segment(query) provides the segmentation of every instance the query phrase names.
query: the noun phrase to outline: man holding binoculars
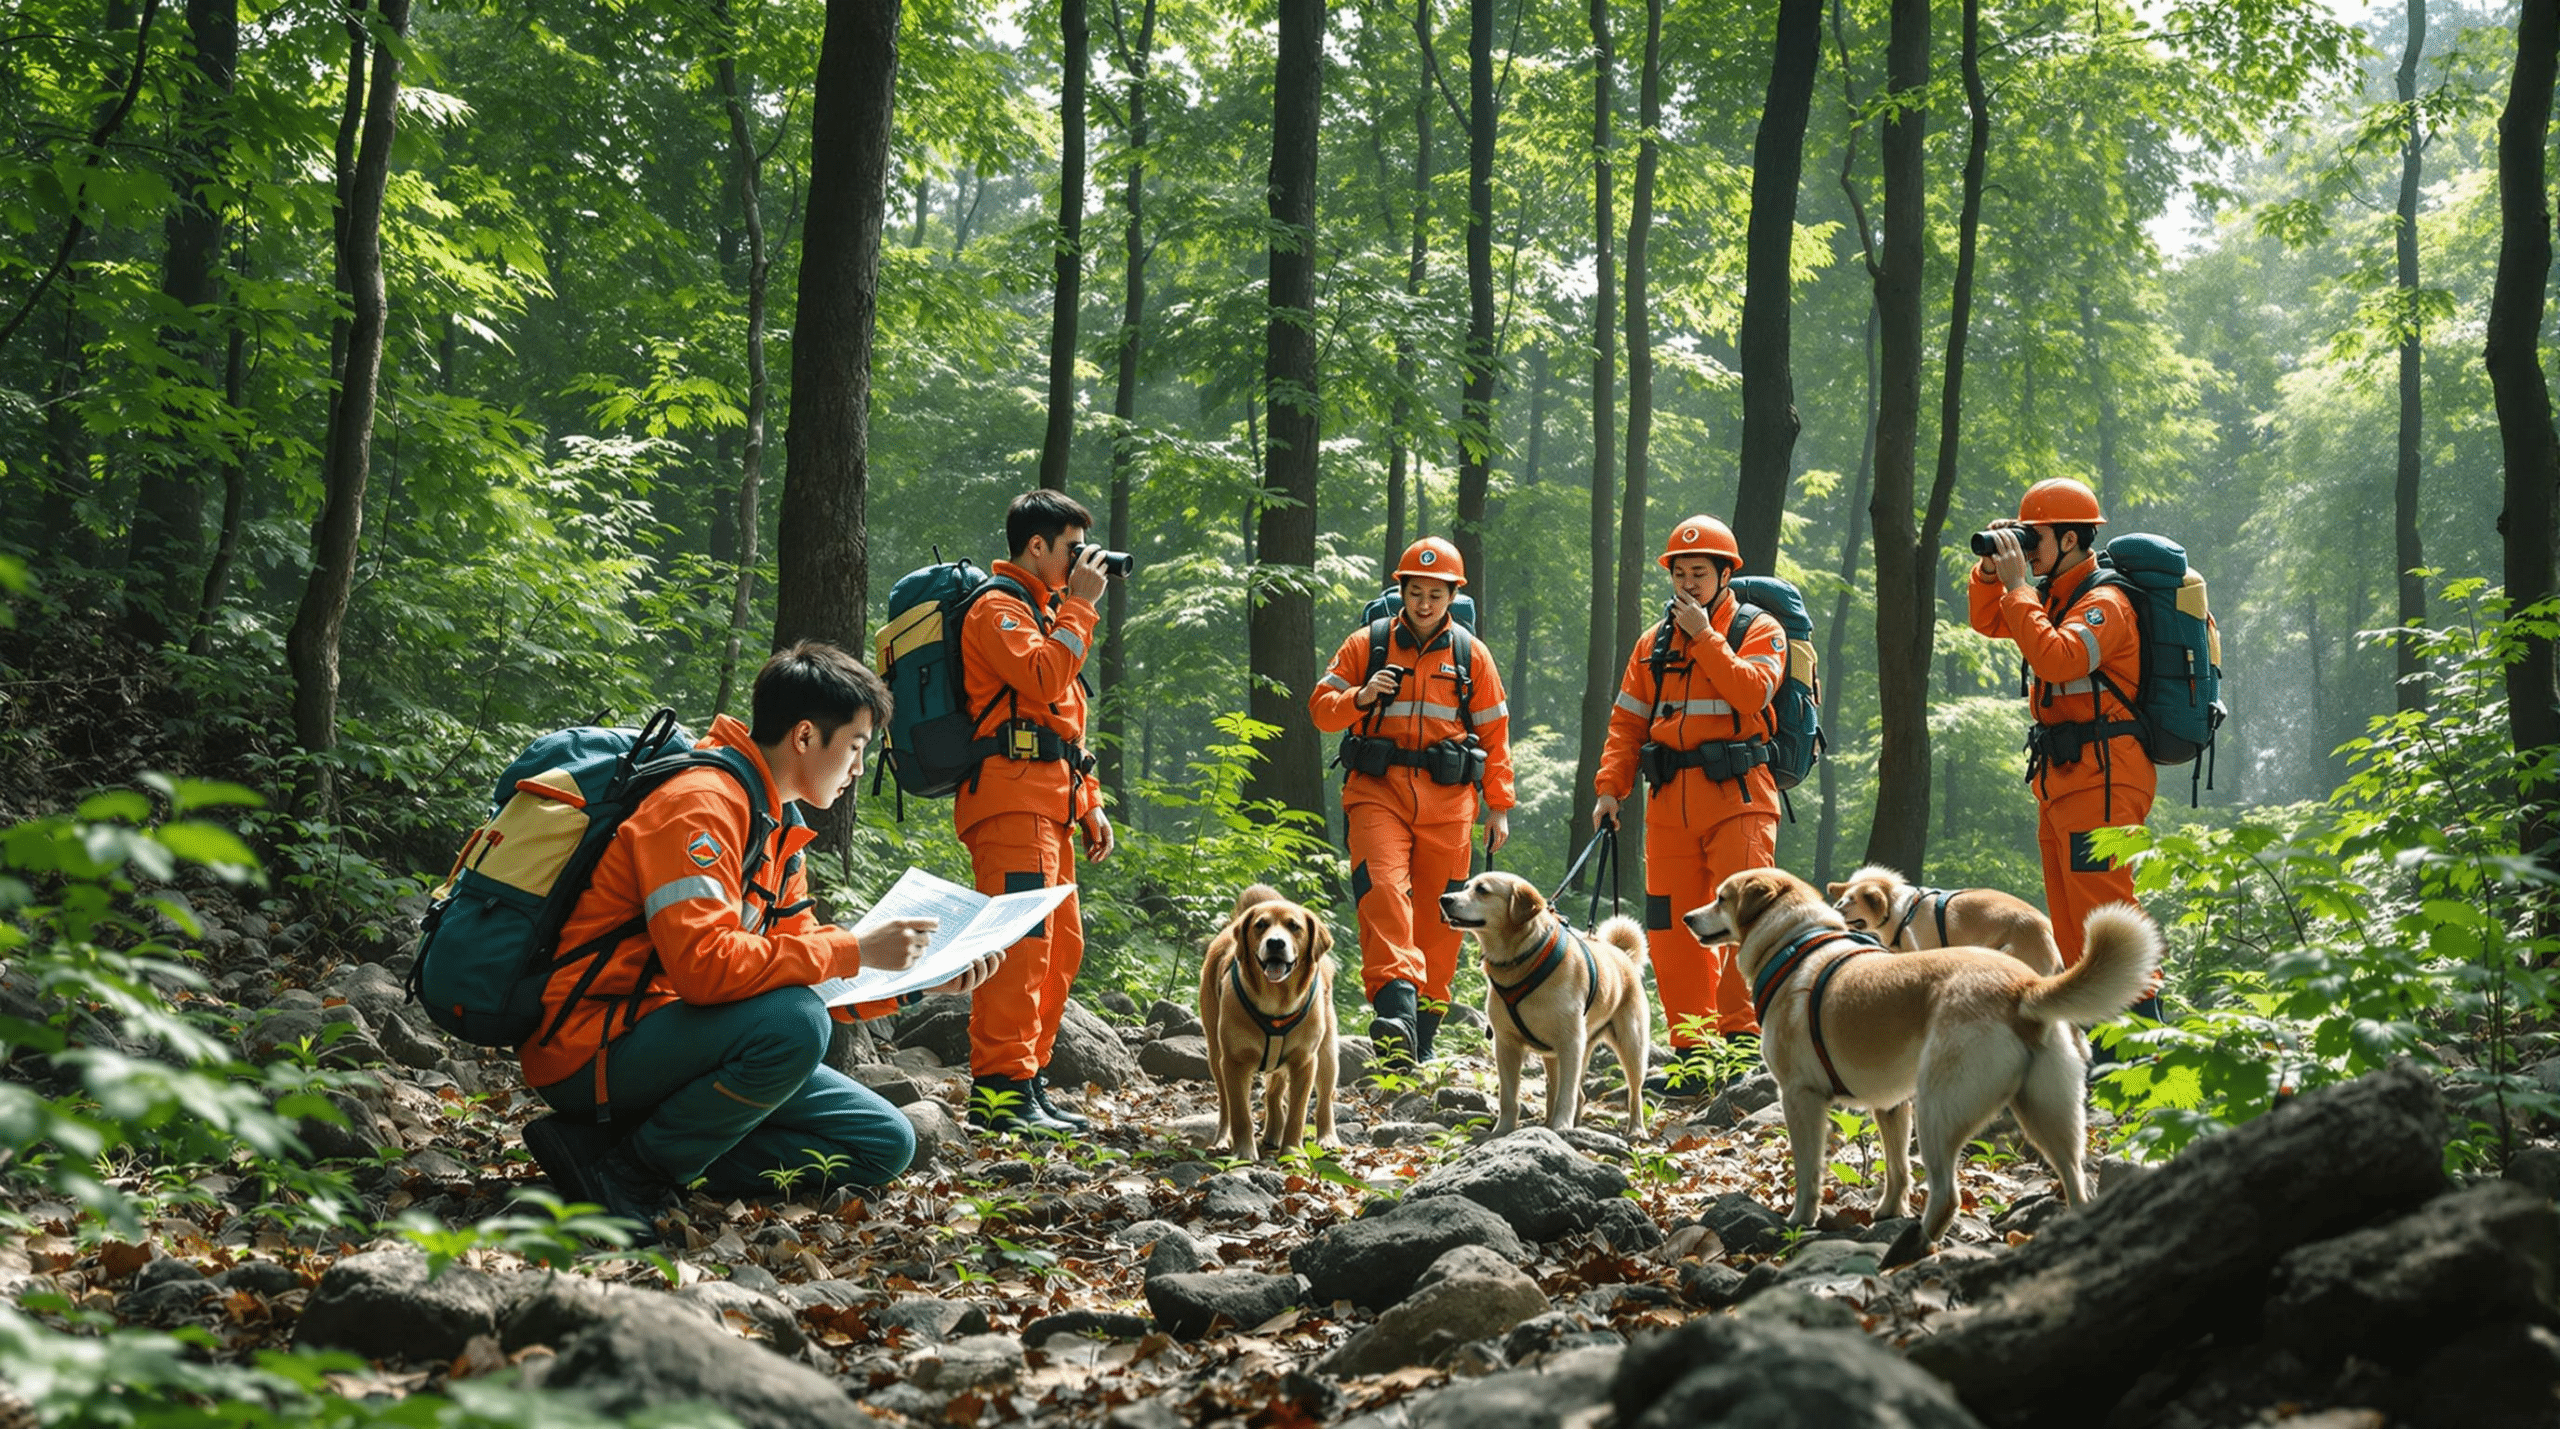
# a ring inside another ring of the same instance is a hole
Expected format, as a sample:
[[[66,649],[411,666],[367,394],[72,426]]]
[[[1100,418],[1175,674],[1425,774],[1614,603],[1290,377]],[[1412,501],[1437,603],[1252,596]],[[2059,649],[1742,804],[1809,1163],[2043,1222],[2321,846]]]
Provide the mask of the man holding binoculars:
[[[1462,935],[1440,916],[1438,898],[1468,879],[1481,789],[1489,857],[1506,842],[1514,797],[1507,701],[1489,650],[1450,615],[1465,573],[1456,547],[1429,536],[1407,548],[1394,573],[1402,609],[1362,628],[1345,641],[1308,701],[1318,731],[1347,731],[1337,761],[1346,769],[1343,801],[1361,946],[1364,991],[1376,1014],[1371,1030],[1382,1065],[1427,1059],[1448,1002]]]
[[[992,564],[997,582],[968,607],[961,638],[966,694],[980,740],[1002,739],[1004,753],[988,757],[955,797],[955,829],[970,851],[977,890],[995,895],[1074,882],[1075,834],[1080,830],[1086,858],[1099,862],[1111,853],[1114,835],[1091,774],[1095,758],[1083,745],[1089,703],[1082,669],[1093,648],[1107,576],[1129,574],[1134,559],[1084,542],[1093,521],[1088,509],[1060,492],[1038,488],[1012,501],[1005,520],[1012,559]],[[971,1124],[993,1132],[1081,1133],[1087,1121],[1051,1099],[1045,1075],[1084,944],[1078,896],[1071,893],[1039,928],[1009,949],[1001,966],[974,994],[971,1010]]]
[[[2016,519],[2000,521],[1971,539],[1979,559],[1968,584],[1969,622],[1980,634],[2016,643],[2030,672],[2030,778],[2040,806],[2038,834],[2048,910],[2064,964],[2074,965],[2082,956],[2086,916],[2102,904],[2134,901],[2133,872],[2091,851],[2088,835],[2096,828],[2143,823],[2153,801],[2157,778],[2128,701],[2140,685],[2140,642],[2134,607],[2123,591],[2096,583],[2095,535],[2105,520],[2095,495],[2078,480],[2057,477],[2033,484],[2021,500]],[[2134,1010],[2158,1018],[2155,999]]]

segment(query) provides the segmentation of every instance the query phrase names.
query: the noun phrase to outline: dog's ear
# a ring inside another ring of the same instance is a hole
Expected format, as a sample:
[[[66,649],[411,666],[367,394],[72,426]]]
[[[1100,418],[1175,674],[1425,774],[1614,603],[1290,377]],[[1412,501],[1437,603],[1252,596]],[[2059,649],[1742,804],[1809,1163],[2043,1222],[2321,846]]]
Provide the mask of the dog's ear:
[[[1720,895],[1729,910],[1731,920],[1737,933],[1755,922],[1777,899],[1780,887],[1766,872],[1755,870],[1736,875],[1725,884]]]
[[[1307,943],[1310,961],[1327,956],[1331,951],[1333,939],[1329,926],[1312,912],[1302,910],[1299,916],[1303,917],[1308,928]]]
[[[1513,928],[1522,928],[1531,925],[1547,906],[1543,897],[1534,886],[1524,879],[1514,879],[1507,910]]]
[[[1851,885],[1844,882],[1832,882],[1827,885],[1826,896],[1833,903],[1838,903]]]

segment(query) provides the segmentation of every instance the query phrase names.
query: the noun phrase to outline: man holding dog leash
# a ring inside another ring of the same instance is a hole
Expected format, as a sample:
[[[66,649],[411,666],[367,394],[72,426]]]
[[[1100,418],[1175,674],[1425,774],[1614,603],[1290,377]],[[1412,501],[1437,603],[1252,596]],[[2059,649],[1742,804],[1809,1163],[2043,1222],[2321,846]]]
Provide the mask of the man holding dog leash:
[[[1472,823],[1486,819],[1488,859],[1505,844],[1514,794],[1506,695],[1488,649],[1450,615],[1465,573],[1456,547],[1429,536],[1408,547],[1394,572],[1401,608],[1371,621],[1345,641],[1308,701],[1318,731],[1347,731],[1336,762],[1346,767],[1343,799],[1366,994],[1376,1014],[1371,1030],[1381,1065],[1428,1059],[1449,998],[1462,937],[1439,914],[1439,895],[1462,886],[1472,870]]]
[[[1630,653],[1612,714],[1596,786],[1595,825],[1609,825],[1642,773],[1652,797],[1645,820],[1646,935],[1661,1002],[1679,1064],[1648,1088],[1660,1094],[1702,1094],[1713,1090],[1707,1033],[1726,1038],[1759,1032],[1750,989],[1731,945],[1703,948],[1679,922],[1679,915],[1712,902],[1723,880],[1741,871],[1773,865],[1781,804],[1770,762],[1771,704],[1786,674],[1786,636],[1777,619],[1763,612],[1738,629],[1731,580],[1743,567],[1738,545],[1727,524],[1701,513],[1677,523],[1658,562],[1671,576],[1675,592],[1664,621],[1642,633]]]

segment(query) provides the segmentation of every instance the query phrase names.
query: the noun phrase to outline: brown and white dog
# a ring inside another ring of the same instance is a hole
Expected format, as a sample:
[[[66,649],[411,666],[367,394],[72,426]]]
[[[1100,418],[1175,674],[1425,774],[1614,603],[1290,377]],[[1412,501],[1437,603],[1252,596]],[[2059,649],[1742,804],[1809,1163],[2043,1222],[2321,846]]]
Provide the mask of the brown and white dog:
[[[1338,1028],[1333,1002],[1332,934],[1315,913],[1259,883],[1242,891],[1228,925],[1211,941],[1201,974],[1199,1011],[1220,1107],[1220,1136],[1212,1150],[1258,1160],[1303,1142],[1312,1098],[1320,1144],[1335,1145],[1333,1104],[1339,1063]],[[1253,1132],[1252,1093],[1258,1074],[1264,1078],[1263,1132],[1258,1140]]]
[[[2029,903],[2006,892],[1985,888],[1947,890],[1915,888],[1900,872],[1877,864],[1858,869],[1847,881],[1828,884],[1827,894],[1852,931],[1870,933],[1896,952],[1928,951],[1948,947],[1982,947],[2004,952],[2043,977],[2060,973],[2063,965],[2050,920]]]
[[[1609,1045],[1627,1076],[1627,1113],[1630,1136],[1645,1125],[1642,1083],[1647,1065],[1650,1014],[1640,976],[1645,944],[1640,926],[1631,919],[1613,916],[1588,935],[1570,932],[1533,885],[1511,874],[1488,871],[1440,898],[1442,915],[1451,926],[1474,931],[1484,957],[1490,986],[1487,1006],[1499,1077],[1499,1113],[1492,1134],[1498,1138],[1517,1126],[1520,1076],[1525,1056],[1534,1050],[1544,1063],[1548,1092],[1547,1126],[1562,1129],[1575,1125],[1593,1037]]]
[[[1913,1259],[1942,1235],[1957,1210],[1955,1172],[1965,1143],[2005,1105],[2057,1173],[2067,1205],[2086,1202],[2084,1062],[2071,1028],[2117,1016],[2141,996],[2160,957],[2160,938],[2152,922],[2130,905],[2111,905],[2091,913],[2085,958],[2061,975],[2037,977],[2005,954],[1975,947],[1876,957],[1848,933],[1843,917],[1812,885],[1776,869],[1758,869],[1725,880],[1714,903],[1685,914],[1684,923],[1704,944],[1735,943],[1761,1009],[1763,1055],[1780,1087],[1796,1176],[1791,1223],[1810,1226],[1819,1207],[1830,1103],[1842,1101],[1874,1110],[1887,1162],[1877,1216],[1904,1214],[1910,1186],[1908,1154],[1915,1113],[1929,1192],[1922,1220],[1887,1256],[1891,1264]]]

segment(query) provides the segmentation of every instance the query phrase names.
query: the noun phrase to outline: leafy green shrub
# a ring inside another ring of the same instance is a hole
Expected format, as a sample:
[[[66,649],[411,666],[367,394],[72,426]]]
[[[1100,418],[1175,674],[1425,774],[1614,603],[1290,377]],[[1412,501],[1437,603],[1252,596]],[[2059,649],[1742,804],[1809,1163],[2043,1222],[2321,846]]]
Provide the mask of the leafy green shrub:
[[[2101,1028],[2098,1041],[2146,1054],[2099,1084],[2101,1100],[2144,1119],[2135,1139],[2169,1152],[2207,1130],[2262,1115],[2278,1098],[2410,1056],[2451,1082],[2459,1133],[2449,1156],[2467,1165],[2505,1160],[2520,1118],[2560,1115],[2560,1100],[2523,1068],[2552,1047],[2560,881],[2520,848],[2526,830],[2552,797],[2560,771],[2547,756],[2519,761],[2510,739],[2502,676],[2526,636],[2560,630],[2560,602],[2512,614],[2476,580],[2449,587],[2446,604],[2471,612],[2465,625],[2407,632],[2437,675],[2432,708],[2375,717],[2366,735],[2344,746],[2351,776],[2324,805],[2259,811],[2231,828],[2109,831],[2098,838],[2101,851],[2133,858],[2139,889],[2187,964],[2174,983],[2192,1009],[2158,1029]]]

